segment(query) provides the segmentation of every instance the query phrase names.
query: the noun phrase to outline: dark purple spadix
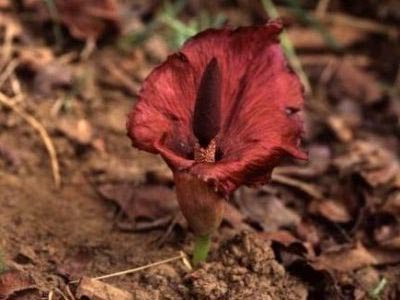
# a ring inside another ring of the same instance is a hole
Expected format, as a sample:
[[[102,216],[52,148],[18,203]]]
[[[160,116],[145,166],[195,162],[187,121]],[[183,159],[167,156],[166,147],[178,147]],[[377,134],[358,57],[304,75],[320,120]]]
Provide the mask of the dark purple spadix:
[[[193,131],[199,142],[202,147],[207,147],[209,143],[218,133],[220,129],[220,113],[221,91],[221,72],[216,58],[214,56],[207,65],[202,75],[197,94],[192,123]]]

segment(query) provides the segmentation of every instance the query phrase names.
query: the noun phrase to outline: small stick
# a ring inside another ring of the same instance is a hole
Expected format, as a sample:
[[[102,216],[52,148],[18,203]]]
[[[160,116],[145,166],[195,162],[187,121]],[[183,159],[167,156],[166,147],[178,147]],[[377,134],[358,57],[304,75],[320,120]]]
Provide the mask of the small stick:
[[[52,291],[50,291],[48,295],[48,300],[53,300],[53,298],[54,292]]]
[[[12,110],[37,131],[42,139],[48,152],[50,159],[52,169],[53,177],[55,184],[56,188],[60,187],[61,180],[59,164],[57,157],[57,153],[55,149],[54,145],[51,139],[44,126],[37,120],[32,116],[23,111],[12,102],[7,96],[0,92],[0,103]]]
[[[12,59],[5,68],[2,74],[0,74],[0,89],[4,83],[12,74],[17,66],[18,66],[18,60],[16,59]]]
[[[66,285],[65,288],[67,292],[68,295],[70,296],[72,300],[76,300],[76,299],[71,290],[69,285]]]
[[[59,295],[61,295],[64,300],[72,300],[74,299],[69,299],[63,291],[56,287],[55,290]]]
[[[85,45],[80,55],[81,60],[86,61],[94,51],[96,48],[96,41],[93,37],[86,39]]]
[[[123,271],[105,275],[93,278],[93,279],[98,280],[115,277],[130,274],[160,265],[165,264],[172,261],[181,260],[185,259],[185,255],[181,251],[179,255],[180,256],[175,256],[167,259],[152,263],[151,263],[147,265]],[[74,280],[76,281],[72,281],[69,283],[74,284],[79,283],[80,280]]]

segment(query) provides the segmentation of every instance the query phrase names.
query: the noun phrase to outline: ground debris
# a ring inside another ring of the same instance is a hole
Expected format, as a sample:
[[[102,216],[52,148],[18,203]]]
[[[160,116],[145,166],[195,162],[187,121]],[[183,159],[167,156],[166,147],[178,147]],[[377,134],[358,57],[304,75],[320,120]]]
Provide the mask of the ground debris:
[[[19,271],[6,271],[0,274],[0,300],[11,300],[18,295],[26,295],[30,294],[34,297],[37,292],[36,288],[35,283],[32,278],[28,275]]]
[[[80,282],[78,286],[76,294],[78,299],[82,299],[87,298],[93,300],[134,300],[133,295],[126,291],[122,290],[110,285],[95,279],[84,277]]]
[[[329,89],[331,98],[340,99],[345,97],[364,102],[369,105],[380,100],[384,94],[382,88],[373,76],[360,68],[353,65],[350,60],[343,60],[337,67],[336,71],[333,76]]]
[[[40,21],[44,23],[47,21],[60,22],[67,27],[70,33],[74,38],[82,40],[92,39],[97,40],[104,34],[107,32],[119,32],[120,18],[118,11],[118,2],[114,0],[103,0],[99,1],[95,0],[85,1],[66,1],[58,0],[49,2],[48,6],[45,2],[36,0],[23,0],[23,8],[35,11]]]
[[[351,172],[357,172],[365,179],[367,183],[373,187],[377,187],[383,185],[388,185],[400,175],[400,164],[398,159],[392,151],[380,143],[363,140],[358,140],[350,145],[350,147],[346,153],[338,157],[334,161],[334,165],[338,167],[341,172],[345,174]]]

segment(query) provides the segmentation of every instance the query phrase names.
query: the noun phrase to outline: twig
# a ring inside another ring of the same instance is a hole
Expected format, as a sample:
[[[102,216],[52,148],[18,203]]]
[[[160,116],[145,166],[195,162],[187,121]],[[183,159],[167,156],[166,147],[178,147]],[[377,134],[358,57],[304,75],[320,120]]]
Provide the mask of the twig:
[[[68,295],[70,296],[72,300],[76,300],[76,299],[71,290],[69,285],[66,285],[65,288],[67,292]]]
[[[44,143],[49,155],[52,169],[53,177],[55,184],[56,188],[60,187],[61,180],[59,164],[57,157],[57,153],[55,149],[54,145],[51,139],[44,126],[37,120],[32,116],[28,114],[15,105],[7,96],[0,92],[0,103],[7,107],[13,111],[17,114],[32,127],[38,132]]]
[[[54,292],[52,291],[50,291],[48,295],[48,300],[53,300],[53,298]]]
[[[69,299],[65,294],[65,293],[58,288],[56,286],[55,291],[60,295],[61,295],[64,300],[75,300],[73,299]]]
[[[311,95],[312,93],[311,85],[307,76],[302,67],[301,61],[296,54],[294,46],[285,30],[283,30],[281,34],[281,42],[286,55],[292,67],[299,77],[304,86],[305,92],[307,95]],[[278,12],[272,0],[261,0],[265,10],[271,19],[275,19],[279,18]]]
[[[86,61],[94,51],[96,48],[96,41],[95,39],[91,37],[86,40],[85,45],[80,55],[81,60]]]
[[[15,30],[14,25],[13,27],[11,23],[10,25],[6,26],[6,29],[4,35],[4,42],[3,47],[1,53],[1,57],[2,61],[0,61],[0,70],[1,70],[11,57],[13,50],[13,39],[16,33]]]
[[[184,260],[185,256],[183,252],[180,252],[179,256],[176,256],[163,260],[157,262],[151,263],[147,265],[123,271],[109,274],[93,278],[93,279],[98,280],[115,277],[130,274],[160,265],[168,263],[173,261],[180,260]],[[79,283],[80,280],[74,280],[76,281],[72,281],[69,283],[74,284]]]
[[[12,74],[17,66],[18,66],[18,62],[17,59],[12,59],[5,68],[2,74],[0,74],[0,89],[4,83]]]

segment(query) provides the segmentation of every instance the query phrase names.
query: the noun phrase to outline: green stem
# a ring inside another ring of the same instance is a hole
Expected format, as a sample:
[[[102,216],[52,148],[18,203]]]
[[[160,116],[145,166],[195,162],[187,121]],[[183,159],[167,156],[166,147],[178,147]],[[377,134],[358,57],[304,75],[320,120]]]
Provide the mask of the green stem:
[[[205,261],[207,258],[210,247],[211,242],[211,238],[210,235],[201,235],[196,237],[195,242],[193,254],[192,263],[195,267],[200,263]]]

